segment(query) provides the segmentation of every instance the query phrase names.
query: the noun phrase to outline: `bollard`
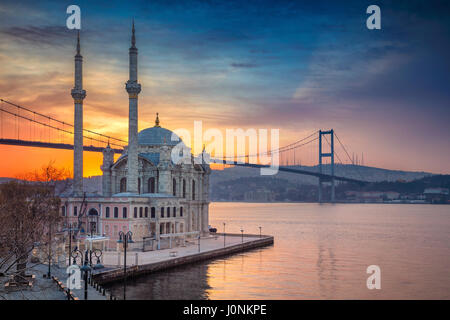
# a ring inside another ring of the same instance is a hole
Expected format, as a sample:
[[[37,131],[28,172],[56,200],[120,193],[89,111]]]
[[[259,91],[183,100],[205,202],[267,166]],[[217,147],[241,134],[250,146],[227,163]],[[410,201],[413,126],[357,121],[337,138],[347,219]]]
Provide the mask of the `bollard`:
[[[103,290],[102,295],[105,296],[106,295],[106,291],[104,287]]]

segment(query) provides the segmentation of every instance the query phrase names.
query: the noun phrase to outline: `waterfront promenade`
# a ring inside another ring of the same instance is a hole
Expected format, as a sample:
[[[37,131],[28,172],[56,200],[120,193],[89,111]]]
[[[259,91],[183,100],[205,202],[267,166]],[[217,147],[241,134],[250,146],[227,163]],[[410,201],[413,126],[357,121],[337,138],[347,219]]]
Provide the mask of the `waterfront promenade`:
[[[225,234],[225,246],[223,233],[206,237],[200,238],[200,247],[196,238],[186,242],[185,246],[180,246],[169,249],[149,251],[145,252],[127,252],[127,272],[128,276],[148,273],[160,271],[194,262],[215,258],[273,244],[273,237],[265,235],[255,235]],[[111,252],[104,252],[102,263],[109,270],[95,272],[94,277],[95,281],[102,283],[118,280],[123,278],[123,252],[109,251]]]
[[[35,275],[32,287],[22,287],[22,288],[9,291],[4,290],[4,284],[7,279],[0,279],[0,283],[2,290],[0,290],[0,300],[67,300],[67,295],[61,290],[53,279],[44,277],[48,271],[48,264],[40,264],[33,265],[26,273]],[[67,277],[66,268],[62,268],[52,264],[51,269],[51,273],[52,277],[57,277],[65,287]],[[88,284],[88,300],[106,300],[110,297],[109,292],[104,296],[92,286]],[[82,287],[79,289],[72,289],[72,294],[80,300],[84,300],[84,281],[81,280]]]

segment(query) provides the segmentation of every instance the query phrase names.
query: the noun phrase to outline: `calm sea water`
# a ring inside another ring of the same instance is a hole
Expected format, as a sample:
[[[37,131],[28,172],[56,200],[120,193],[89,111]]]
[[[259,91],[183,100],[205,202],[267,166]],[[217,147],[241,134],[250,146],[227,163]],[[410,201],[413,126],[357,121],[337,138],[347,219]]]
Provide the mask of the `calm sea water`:
[[[210,224],[221,231],[226,221],[226,232],[239,232],[242,225],[246,233],[258,233],[260,225],[264,234],[274,235],[276,241],[273,246],[155,274],[140,277],[128,283],[126,299],[450,299],[450,206],[441,205],[335,204],[300,204],[284,203],[262,204],[238,203],[212,203],[210,207]],[[368,290],[366,286],[366,268],[370,265],[378,265],[381,269],[381,290]],[[123,291],[122,283],[118,283],[110,287],[119,298]]]

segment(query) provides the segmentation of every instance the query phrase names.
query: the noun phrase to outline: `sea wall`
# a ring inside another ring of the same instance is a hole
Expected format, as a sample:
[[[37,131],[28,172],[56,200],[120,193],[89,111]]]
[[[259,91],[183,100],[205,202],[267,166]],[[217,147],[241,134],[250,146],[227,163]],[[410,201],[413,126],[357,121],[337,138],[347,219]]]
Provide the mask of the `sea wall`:
[[[131,277],[139,275],[147,274],[197,262],[216,258],[266,246],[273,245],[274,241],[274,237],[265,235],[250,235],[246,234],[245,237],[254,237],[255,239],[250,241],[246,241],[242,243],[235,244],[225,247],[180,257],[169,258],[166,260],[148,264],[138,265],[127,267],[127,276]],[[103,284],[116,281],[123,279],[124,273],[122,268],[119,268],[99,273],[92,275],[96,283]],[[241,236],[240,234],[226,234],[226,236],[234,237]]]

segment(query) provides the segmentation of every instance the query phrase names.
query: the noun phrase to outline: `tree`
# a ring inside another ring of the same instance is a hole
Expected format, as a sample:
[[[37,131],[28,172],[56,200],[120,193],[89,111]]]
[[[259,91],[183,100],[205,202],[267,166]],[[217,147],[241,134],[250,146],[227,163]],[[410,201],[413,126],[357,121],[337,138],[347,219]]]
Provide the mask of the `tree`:
[[[17,282],[25,281],[27,266],[30,254],[37,245],[50,245],[49,230],[56,229],[61,220],[60,209],[61,200],[55,191],[59,182],[67,185],[68,170],[58,169],[51,163],[38,171],[26,175],[27,179],[13,181],[0,185],[0,228],[0,275],[13,275]]]

